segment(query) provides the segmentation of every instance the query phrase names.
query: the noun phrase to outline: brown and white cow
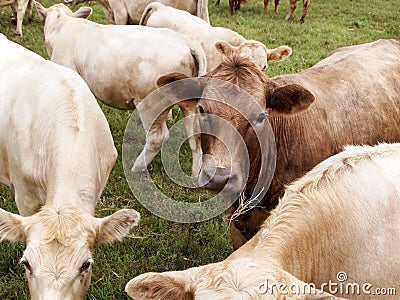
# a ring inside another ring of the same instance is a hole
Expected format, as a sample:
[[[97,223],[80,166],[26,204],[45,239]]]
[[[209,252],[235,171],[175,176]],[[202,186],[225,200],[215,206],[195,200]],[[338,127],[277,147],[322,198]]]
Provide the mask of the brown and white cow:
[[[303,0],[303,10],[302,15],[300,19],[300,23],[304,23],[305,18],[307,14],[308,10],[310,6],[310,0]],[[285,16],[285,20],[289,20],[294,12],[297,6],[297,1],[299,0],[290,0],[290,8],[288,13],[286,17]],[[275,0],[275,9],[274,7],[275,13],[278,11],[279,0]],[[264,0],[264,9],[266,12],[268,5],[268,0]]]
[[[400,42],[395,40],[380,40],[370,43],[340,48],[314,66],[299,73],[268,78],[251,62],[245,58],[235,57],[228,59],[213,71],[198,81],[202,92],[207,92],[207,79],[221,79],[236,85],[251,95],[260,110],[255,110],[249,121],[238,111],[228,106],[235,102],[245,106],[252,101],[241,98],[244,94],[233,92],[227,97],[225,89],[214,88],[213,92],[214,98],[226,102],[222,103],[202,97],[199,102],[201,130],[213,128],[212,134],[202,134],[201,141],[204,156],[199,181],[208,189],[220,191],[226,186],[225,191],[235,196],[245,185],[244,194],[248,199],[260,193],[259,188],[255,189],[258,178],[262,178],[273,166],[262,163],[260,143],[274,139],[276,143],[276,169],[270,186],[267,182],[263,186],[265,194],[258,205],[246,213],[242,214],[231,223],[232,237],[235,249],[239,247],[256,233],[270,210],[276,206],[278,198],[282,195],[283,187],[309,170],[319,162],[338,152],[347,144],[375,144],[379,142],[400,142],[400,84]],[[221,140],[230,141],[233,145],[238,138],[225,126],[218,126],[210,115],[217,115],[237,130],[245,142],[249,153],[250,169],[248,178],[243,163],[243,151],[228,151]],[[248,125],[266,126],[269,122],[274,133],[271,137],[267,129],[260,139],[256,138],[253,128]],[[180,74],[175,73],[163,76],[159,80],[160,85],[187,77]],[[233,212],[240,206],[237,201],[233,206]]]
[[[197,16],[209,24],[208,5],[208,0],[133,0],[95,0],[103,9],[106,16],[111,24],[122,25],[138,25],[141,17],[147,5],[153,2],[157,2],[186,11],[193,15]],[[84,0],[64,0],[65,3],[77,4],[86,1]]]
[[[152,299],[157,300],[177,299],[184,300],[264,300],[337,299],[341,297],[352,299],[397,299],[400,286],[400,203],[400,143],[372,146],[348,146],[345,151],[327,159],[318,165],[302,178],[289,185],[278,206],[271,214],[255,237],[223,261],[182,271],[143,274],[131,280],[126,286],[126,291],[133,299],[142,300]],[[334,295],[323,294],[321,289]]]
[[[101,218],[94,217],[95,207],[106,183],[117,156],[108,123],[95,98],[84,81],[76,72],[47,60],[0,35],[0,116],[0,182],[10,187],[14,196],[19,215],[0,209],[0,240],[27,242],[21,261],[25,267],[31,295],[31,299],[53,299],[57,300],[76,299],[83,299],[90,283],[93,263],[92,252],[95,245],[99,243],[122,239],[139,220],[139,213],[131,209],[122,209],[107,217]]]
[[[268,61],[282,61],[292,54],[292,49],[287,46],[281,46],[272,50],[267,48],[263,43],[255,40],[248,40],[238,33],[227,28],[221,27],[215,27],[193,15],[186,12],[157,2],[153,2],[146,7],[139,24],[159,28],[168,28],[192,38],[200,43],[205,53],[207,62],[207,70],[211,71],[221,63],[223,55],[231,55],[238,52],[238,55],[248,57],[258,65],[263,71],[267,69],[268,65]]]
[[[157,88],[156,81],[160,75],[175,71],[182,72],[188,76],[198,76],[206,73],[206,60],[204,52],[199,43],[169,29],[160,29],[134,25],[130,26],[122,25],[103,25],[86,20],[90,15],[92,11],[90,7],[82,7],[73,13],[65,4],[56,4],[48,8],[44,7],[36,1],[37,13],[45,19],[44,32],[47,52],[52,61],[68,67],[79,73],[86,82],[96,97],[105,104],[121,109],[137,109],[147,132],[146,143],[142,152],[137,159],[133,167],[134,172],[144,171],[147,166],[158,153],[163,143],[170,136],[166,124],[167,112],[162,114],[151,126],[146,126],[146,106],[137,106],[147,96]],[[185,123],[188,133],[190,146],[192,150],[193,160],[192,174],[196,176],[199,172],[199,161],[201,157],[201,150],[198,138],[192,135],[195,118],[187,118],[191,122]],[[196,114],[196,105],[190,106],[181,106],[184,116],[192,116]]]

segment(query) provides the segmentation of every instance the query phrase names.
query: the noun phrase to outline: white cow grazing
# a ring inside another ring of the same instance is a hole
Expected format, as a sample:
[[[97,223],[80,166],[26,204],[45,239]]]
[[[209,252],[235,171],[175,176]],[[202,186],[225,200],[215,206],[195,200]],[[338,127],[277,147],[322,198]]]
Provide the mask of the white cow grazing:
[[[95,0],[103,9],[106,16],[111,24],[122,25],[138,25],[142,14],[148,4],[155,0]],[[197,16],[209,24],[208,4],[208,0],[156,0],[156,1],[188,12],[193,15]],[[84,0],[64,0],[65,3],[77,4],[86,1]]]
[[[101,194],[117,156],[110,130],[106,119],[94,97],[81,77],[72,70],[49,61],[0,35],[0,116],[0,182],[9,186],[13,192],[20,215],[0,209],[0,240],[21,241],[26,242],[26,248],[21,261],[25,267],[31,295],[31,299],[83,299],[90,283],[92,268],[92,249],[98,243],[121,240],[138,221],[141,216],[134,210],[124,209],[104,218],[94,218],[95,205]]]
[[[199,42],[203,48],[206,55],[207,63],[207,70],[210,71],[217,67],[222,61],[222,55],[229,55],[235,52],[239,53],[243,56],[251,58],[262,70],[266,70],[268,66],[268,61],[282,61],[292,54],[292,49],[287,46],[281,46],[275,49],[267,49],[265,45],[258,41],[252,40],[247,40],[238,33],[227,28],[219,27],[214,27],[197,17],[186,12],[157,2],[153,2],[146,7],[139,24],[152,27],[163,28],[168,28],[185,35]]]
[[[278,299],[337,299],[312,288],[321,288],[338,296],[353,299],[398,299],[393,290],[400,291],[400,143],[395,144],[382,144],[374,147],[368,146],[349,146],[345,151],[323,161],[302,178],[287,187],[286,192],[277,207],[265,222],[262,229],[249,241],[224,261],[183,271],[143,274],[131,280],[126,287],[126,291],[133,299],[194,299],[198,300],[253,299],[267,300]]]
[[[90,16],[92,10],[88,7],[82,7],[74,13],[63,4],[56,4],[46,9],[41,4],[36,2],[38,14],[45,18],[44,32],[47,51],[52,61],[68,67],[76,71],[81,75],[97,98],[106,104],[121,109],[134,109],[149,94],[157,88],[156,83],[158,77],[169,72],[179,70],[189,76],[196,76],[205,74],[206,68],[206,61],[204,52],[198,43],[168,29],[151,28],[134,25],[130,26],[120,25],[101,25],[85,19]],[[134,164],[133,171],[138,172],[143,171],[159,151],[163,143],[169,136],[166,120],[167,114],[162,114],[149,131],[144,149]],[[187,118],[191,121],[186,123],[189,137],[189,142],[193,156],[193,165],[192,174],[198,174],[201,155],[201,148],[199,139],[192,135],[195,130],[193,124],[194,118]],[[181,107],[185,116],[196,115],[196,105]],[[146,108],[138,108],[142,122],[146,116]]]
[[[16,32],[15,30],[16,35],[22,36],[22,25],[26,9],[28,9],[28,17],[30,21],[32,18],[32,16],[33,0],[0,0],[0,7],[9,6],[11,6],[13,13],[13,18],[16,22]]]

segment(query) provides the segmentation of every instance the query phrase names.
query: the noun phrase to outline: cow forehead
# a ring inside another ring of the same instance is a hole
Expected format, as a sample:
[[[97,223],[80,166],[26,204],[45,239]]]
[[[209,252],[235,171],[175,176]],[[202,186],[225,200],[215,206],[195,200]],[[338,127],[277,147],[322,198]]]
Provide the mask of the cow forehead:
[[[68,247],[77,243],[84,242],[88,243],[91,247],[94,242],[96,231],[93,217],[88,214],[79,211],[78,207],[72,206],[65,206],[60,208],[44,207],[41,211],[26,219],[25,228],[28,244],[38,240],[42,244],[48,244],[55,243]]]

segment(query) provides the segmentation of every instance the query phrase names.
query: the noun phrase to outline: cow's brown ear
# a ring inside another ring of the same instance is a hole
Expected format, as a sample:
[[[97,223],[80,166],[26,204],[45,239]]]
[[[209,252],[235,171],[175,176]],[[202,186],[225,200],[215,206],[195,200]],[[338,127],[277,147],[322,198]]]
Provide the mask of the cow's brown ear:
[[[267,101],[267,108],[271,109],[273,113],[288,115],[293,114],[299,113],[309,108],[315,100],[315,98],[313,94],[302,86],[295,84],[292,84],[281,87],[274,90]]]
[[[190,280],[190,276],[186,277],[181,276],[180,274],[186,271],[181,271],[179,272],[167,272],[170,274],[154,273],[149,273],[143,274],[135,278],[128,282],[125,288],[125,292],[133,299],[141,299],[145,300],[150,299],[166,300],[170,299],[183,300],[194,300],[194,291]]]

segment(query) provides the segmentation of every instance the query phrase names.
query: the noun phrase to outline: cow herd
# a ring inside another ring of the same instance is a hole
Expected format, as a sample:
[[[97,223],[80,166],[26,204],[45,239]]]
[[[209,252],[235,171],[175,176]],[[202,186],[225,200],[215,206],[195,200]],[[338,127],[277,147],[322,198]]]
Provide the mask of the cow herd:
[[[122,239],[139,222],[140,214],[132,209],[122,209],[104,218],[94,218],[95,208],[117,158],[117,153],[108,123],[96,99],[112,107],[128,110],[137,109],[146,131],[146,144],[129,171],[136,173],[144,172],[169,136],[166,118],[172,107],[167,105],[160,115],[150,124],[151,107],[140,103],[157,88],[164,91],[159,102],[190,95],[178,104],[186,120],[185,125],[192,154],[192,174],[203,188],[223,194],[233,204],[227,209],[233,246],[237,250],[224,261],[181,271],[141,274],[127,283],[125,291],[133,299],[187,300],[268,299],[377,299],[373,294],[332,291],[325,283],[342,283],[339,273],[346,272],[353,283],[372,283],[374,287],[389,287],[400,290],[399,252],[400,226],[400,41],[381,39],[370,43],[339,48],[315,65],[296,74],[268,77],[264,72],[268,67],[268,61],[282,61],[292,54],[292,49],[284,45],[271,50],[256,40],[248,40],[230,29],[209,25],[208,1],[137,1],[137,8],[130,7],[133,1],[98,0],[111,24],[103,25],[87,20],[93,11],[90,7],[81,7],[74,12],[62,2],[46,8],[37,1],[0,1],[0,5],[12,5],[17,18],[17,34],[22,34],[20,19],[27,7],[35,6],[38,15],[44,19],[44,37],[48,60],[0,35],[0,181],[11,189],[19,215],[0,209],[0,240],[23,241],[26,245],[21,261],[25,268],[32,299],[83,299],[90,285],[93,261],[92,252],[96,244]],[[250,204],[244,212],[239,198]],[[397,299],[395,295],[386,295],[384,299]]]

